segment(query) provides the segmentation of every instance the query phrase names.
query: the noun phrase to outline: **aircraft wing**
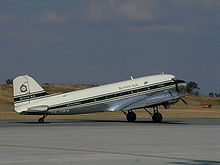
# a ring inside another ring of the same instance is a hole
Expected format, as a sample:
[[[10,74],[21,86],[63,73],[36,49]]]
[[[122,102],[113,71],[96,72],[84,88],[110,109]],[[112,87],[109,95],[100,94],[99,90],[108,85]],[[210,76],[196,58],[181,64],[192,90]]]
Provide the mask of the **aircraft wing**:
[[[172,100],[175,100],[180,98],[180,96],[175,96],[177,97],[170,96],[172,97],[163,98],[159,98],[147,99],[138,101],[130,105],[124,107],[120,110],[130,110],[140,108],[149,107],[153,106],[162,105],[162,104]]]
[[[149,107],[153,106],[162,105],[165,103],[169,102],[172,104],[173,101],[177,102],[179,98],[183,97],[185,95],[182,95],[174,91],[172,92],[165,92],[154,94],[156,95],[148,96],[148,95],[140,97],[128,99],[123,101],[123,100],[110,107],[110,111],[123,110],[125,111],[140,108]]]

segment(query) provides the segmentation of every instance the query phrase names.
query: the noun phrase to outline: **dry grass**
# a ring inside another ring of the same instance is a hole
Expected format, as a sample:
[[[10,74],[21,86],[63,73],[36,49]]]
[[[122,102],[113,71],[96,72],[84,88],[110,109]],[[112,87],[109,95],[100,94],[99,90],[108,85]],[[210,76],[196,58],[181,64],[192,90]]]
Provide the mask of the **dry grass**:
[[[183,104],[181,101],[174,105],[170,109],[166,110],[162,107],[160,107],[160,112],[163,114],[165,118],[220,118],[220,98],[216,98],[197,96],[187,96],[183,98],[187,101],[188,105]],[[0,85],[0,120],[10,120],[15,119],[13,120],[24,119],[38,119],[40,116],[32,116],[18,115],[13,109],[12,86],[8,85]],[[49,116],[46,118],[57,119],[77,119],[100,118],[124,118],[124,115],[120,112],[104,112],[102,113],[97,113],[81,115],[75,115],[53,116]],[[71,86],[57,85],[43,85],[43,88],[49,93],[56,93],[73,91],[87,88],[95,86],[93,85],[75,85]],[[150,116],[142,109],[136,111],[139,118],[150,118]],[[204,104],[212,104],[212,109],[203,109],[202,106]]]
[[[13,104],[12,93],[12,85],[0,85],[0,105],[4,105],[4,104],[8,105],[12,105]]]

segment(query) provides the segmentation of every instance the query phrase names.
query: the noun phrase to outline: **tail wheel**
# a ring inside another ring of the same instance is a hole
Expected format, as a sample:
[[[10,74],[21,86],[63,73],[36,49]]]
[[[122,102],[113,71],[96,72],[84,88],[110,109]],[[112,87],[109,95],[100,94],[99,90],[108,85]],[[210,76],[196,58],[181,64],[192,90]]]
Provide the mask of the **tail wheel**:
[[[44,123],[44,118],[40,118],[38,121],[38,123]]]
[[[38,123],[44,123],[44,118],[48,117],[47,116],[47,114],[44,114],[43,117],[38,119]]]
[[[132,111],[129,111],[126,116],[127,120],[130,122],[134,122],[137,118],[136,114]]]

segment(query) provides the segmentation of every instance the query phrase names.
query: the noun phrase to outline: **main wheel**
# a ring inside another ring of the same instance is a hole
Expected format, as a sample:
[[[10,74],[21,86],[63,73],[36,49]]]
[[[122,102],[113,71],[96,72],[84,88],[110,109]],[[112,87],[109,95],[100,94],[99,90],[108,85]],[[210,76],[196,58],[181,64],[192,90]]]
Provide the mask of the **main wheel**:
[[[129,122],[134,122],[135,121],[137,117],[135,113],[131,111],[127,113],[126,117]]]
[[[40,118],[38,121],[38,123],[44,123],[44,118]]]
[[[163,119],[163,118],[162,114],[158,112],[159,113],[154,113],[152,117],[153,122],[156,123],[161,123]]]

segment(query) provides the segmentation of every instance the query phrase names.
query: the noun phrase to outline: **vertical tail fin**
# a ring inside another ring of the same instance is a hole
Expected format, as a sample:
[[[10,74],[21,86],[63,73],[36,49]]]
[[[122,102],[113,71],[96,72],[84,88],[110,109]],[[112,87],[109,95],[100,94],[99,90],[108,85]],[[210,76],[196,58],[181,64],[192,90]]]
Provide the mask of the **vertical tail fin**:
[[[20,107],[31,103],[32,100],[37,99],[37,98],[42,96],[47,95],[47,94],[41,86],[31,77],[27,75],[23,75],[18,77],[13,80],[13,85],[14,101],[15,109],[18,107]]]

